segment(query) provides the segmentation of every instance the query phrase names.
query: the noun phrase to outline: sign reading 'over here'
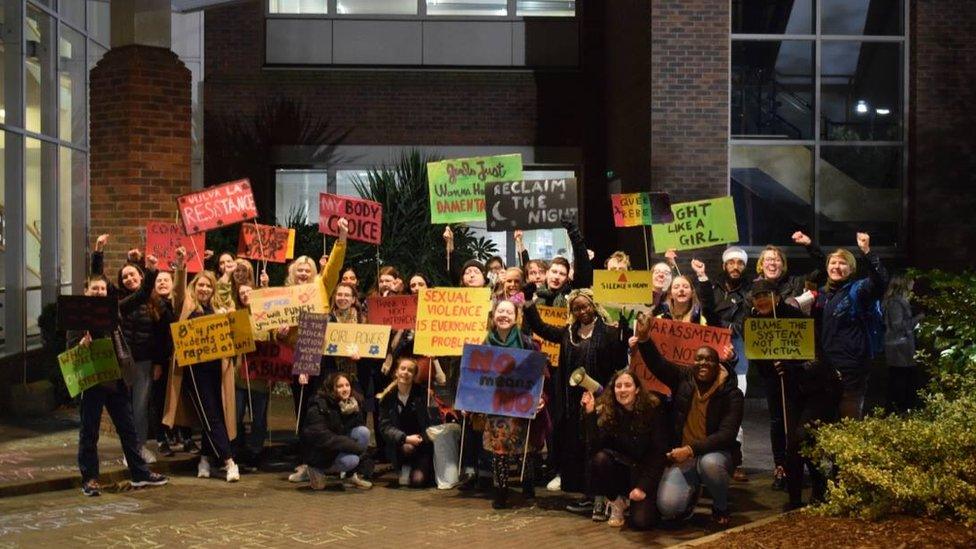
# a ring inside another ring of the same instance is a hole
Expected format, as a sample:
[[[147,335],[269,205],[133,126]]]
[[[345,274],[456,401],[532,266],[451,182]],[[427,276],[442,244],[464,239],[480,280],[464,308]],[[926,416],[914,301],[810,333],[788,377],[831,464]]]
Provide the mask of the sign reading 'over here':
[[[560,179],[496,182],[488,183],[486,189],[487,229],[491,231],[507,231],[517,229],[539,229],[560,227],[562,219],[567,218],[576,221],[578,216],[576,179],[570,178]]]
[[[465,343],[479,344],[484,341],[486,335],[488,314],[490,310],[490,288],[453,288],[437,287],[422,291],[419,297],[414,348],[415,354],[429,356],[461,356]]]
[[[485,184],[492,182],[522,180],[522,160],[520,154],[454,159],[427,163],[431,219],[431,223],[454,223],[474,221],[481,221],[485,219]]]
[[[177,197],[177,202],[185,233],[191,235],[256,218],[258,214],[249,180],[241,179]]]

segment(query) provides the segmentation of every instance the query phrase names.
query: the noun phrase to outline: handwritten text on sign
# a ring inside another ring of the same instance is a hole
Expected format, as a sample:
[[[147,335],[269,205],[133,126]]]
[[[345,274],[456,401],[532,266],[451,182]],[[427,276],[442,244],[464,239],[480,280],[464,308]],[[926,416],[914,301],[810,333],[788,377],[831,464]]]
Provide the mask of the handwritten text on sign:
[[[191,235],[256,218],[258,215],[249,180],[242,179],[203,189],[202,191],[179,196],[177,202],[185,233]]]
[[[250,297],[250,307],[253,330],[259,332],[298,325],[301,312],[325,313],[325,304],[322,285],[316,281],[308,284],[283,287],[264,288],[251,291]]]
[[[202,254],[205,248],[205,235],[201,234],[187,236],[178,224],[161,222],[148,222],[146,230],[146,253],[156,256],[161,270],[172,271],[176,260],[176,249],[182,246],[186,252],[186,272],[198,272],[203,270],[203,261]]]
[[[419,296],[416,331],[414,345],[415,354],[430,356],[461,356],[465,343],[481,343],[485,339],[487,328],[487,320],[490,309],[490,288],[452,288],[438,287],[424,290]]]
[[[431,217],[431,223],[454,223],[472,221],[481,221],[485,219],[485,185],[490,182],[522,180],[522,160],[520,154],[454,159],[427,163]]]
[[[657,253],[662,253],[669,249],[684,250],[703,248],[715,245],[738,242],[739,239],[732,196],[671,205],[675,220],[671,223],[652,225],[654,248]]]
[[[396,296],[376,296],[367,298],[368,319],[371,324],[388,325],[394,330],[415,329],[418,301],[418,295],[398,295]]]
[[[536,309],[541,319],[546,323],[557,326],[565,326],[568,322],[568,309],[565,307],[553,307],[541,305],[537,305]],[[552,367],[558,367],[560,348],[560,344],[552,343],[543,339],[537,335],[533,335],[533,339],[541,346],[541,351],[548,357]]]
[[[319,198],[319,232],[331,236],[339,236],[338,222],[340,218],[347,218],[349,225],[348,237],[353,240],[361,241],[377,245],[381,243],[383,210],[381,203],[326,193],[320,193]]]
[[[786,319],[746,318],[744,332],[746,352],[746,358],[751,359],[790,360],[815,360],[815,335],[813,319]]]
[[[487,183],[486,190],[487,230],[492,231],[505,231],[517,229],[539,229],[560,227],[563,217],[575,221],[578,217],[577,192],[576,180],[571,178],[559,179],[498,182]]]
[[[612,210],[614,219],[614,225],[617,227],[627,227],[651,225],[651,211],[649,197],[647,193],[641,192],[639,193],[633,193],[615,194],[611,195]]]
[[[330,356],[341,356],[348,357],[357,355],[363,358],[381,358],[386,357],[391,327],[383,325],[376,325],[330,322],[326,330],[323,354]]]
[[[247,223],[243,223],[241,227],[238,250],[239,257],[255,260],[263,260],[272,262],[283,263],[294,256],[295,230],[276,226]]]
[[[255,351],[247,354],[247,378],[252,379],[263,379],[271,382],[280,381],[290,381],[292,372],[293,350],[288,346],[273,342],[257,341]]]
[[[77,346],[58,355],[58,362],[69,394],[72,398],[91,387],[103,382],[119,379],[121,374],[114,346],[110,338],[93,340],[88,347]]]
[[[460,410],[523,418],[534,418],[541,395],[546,357],[539,352],[520,349],[468,344],[464,345],[455,408]]]
[[[700,347],[707,346],[717,351],[720,356],[724,355],[726,347],[731,344],[731,331],[726,328],[718,328],[700,325],[696,323],[682,322],[658,318],[654,318],[649,329],[650,337],[658,349],[664,359],[676,364],[693,366],[695,358],[695,354]]]
[[[242,310],[229,313],[208,315],[170,324],[174,345],[174,352],[178,365],[185,366],[240,355],[256,350],[247,311]]]
[[[320,375],[321,360],[328,320],[328,315],[319,313],[302,312],[299,317],[298,329],[294,352],[294,362],[291,374],[296,375],[304,374],[311,375]]]
[[[653,300],[652,271],[622,271],[594,270],[593,294],[597,302],[628,303],[649,303]]]
[[[115,329],[119,317],[117,296],[75,296],[63,295],[57,297],[57,326],[59,330],[85,330],[109,332]]]

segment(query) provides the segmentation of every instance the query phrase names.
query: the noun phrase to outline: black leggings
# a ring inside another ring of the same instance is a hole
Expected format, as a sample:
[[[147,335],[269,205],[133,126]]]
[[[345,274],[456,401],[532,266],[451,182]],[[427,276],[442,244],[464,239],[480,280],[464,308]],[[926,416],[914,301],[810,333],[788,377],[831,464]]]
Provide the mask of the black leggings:
[[[628,498],[630,492],[634,485],[631,467],[618,459],[614,452],[606,450],[600,450],[594,456],[591,461],[593,489],[596,494],[606,496],[609,502],[619,497]],[[643,501],[630,501],[630,526],[635,529],[647,529],[652,527],[656,521],[656,490],[649,490]]]

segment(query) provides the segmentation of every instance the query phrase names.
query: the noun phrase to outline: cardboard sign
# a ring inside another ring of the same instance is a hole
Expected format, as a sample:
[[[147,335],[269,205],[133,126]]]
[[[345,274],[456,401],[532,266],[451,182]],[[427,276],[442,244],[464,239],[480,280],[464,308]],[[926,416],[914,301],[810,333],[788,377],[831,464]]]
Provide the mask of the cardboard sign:
[[[299,320],[293,358],[294,359],[291,371],[292,375],[306,374],[312,376],[320,374],[322,351],[324,344],[326,331],[328,324],[328,314],[302,312],[299,316]]]
[[[255,343],[246,309],[229,313],[208,315],[170,324],[174,345],[174,354],[179,365],[184,366],[246,354],[255,350]]]
[[[418,303],[418,295],[393,295],[384,297],[376,296],[366,298],[368,319],[371,324],[388,325],[394,330],[410,330],[415,329]]]
[[[72,398],[91,387],[97,384],[122,378],[114,346],[110,338],[93,340],[87,348],[79,345],[58,355],[58,362],[69,394]]]
[[[676,364],[689,366],[694,364],[696,351],[703,346],[708,346],[716,350],[722,356],[726,347],[731,344],[731,330],[727,328],[719,328],[702,325],[697,323],[683,322],[659,318],[654,318],[649,328],[650,337],[664,359]]]
[[[301,312],[326,313],[326,309],[323,288],[317,280],[311,283],[292,286],[255,289],[250,293],[250,314],[252,327],[254,332],[260,332],[298,325]]]
[[[258,214],[249,180],[242,179],[207,188],[197,192],[179,196],[177,203],[185,234],[191,235],[257,218]]]
[[[381,243],[383,210],[381,203],[344,196],[326,193],[320,193],[319,198],[319,232],[331,236],[339,236],[338,220],[342,218],[348,219],[349,229],[348,238],[377,245]]]
[[[561,221],[564,217],[576,221],[578,217],[577,194],[577,183],[575,178],[498,182],[487,183],[486,189],[487,231],[507,231],[517,229],[525,230],[561,227]]]
[[[746,358],[751,359],[788,360],[815,360],[815,332],[813,319],[791,319],[747,318],[745,322],[744,333]]]
[[[629,368],[635,375],[642,389],[649,391],[654,391],[669,397],[671,393],[670,388],[654,375],[647,366],[643,359],[643,357],[637,349],[633,349],[630,353],[630,361]]]
[[[276,226],[247,223],[243,223],[241,227],[239,238],[238,257],[255,260],[261,260],[279,263],[283,263],[294,256],[295,230]]]
[[[290,382],[292,374],[293,350],[288,346],[274,342],[258,341],[254,351],[246,355],[247,367],[247,378],[252,380],[263,379],[272,382],[282,381]]]
[[[205,234],[187,236],[182,228],[177,223],[155,222],[148,222],[146,229],[146,253],[157,256],[160,270],[175,271],[176,249],[182,246],[186,252],[185,260],[187,273],[201,272],[204,268],[203,255],[205,248]]]
[[[119,317],[118,300],[116,295],[103,297],[62,295],[57,297],[57,329],[65,331],[70,330],[84,330],[104,332],[111,332],[117,327]]]
[[[569,317],[568,309],[565,307],[553,307],[541,305],[537,305],[536,309],[541,319],[546,323],[557,326],[563,326],[567,325]],[[552,367],[558,367],[559,363],[559,356],[561,345],[544,340],[537,335],[533,335],[533,339],[540,344],[541,350],[549,359],[549,362]]]
[[[438,287],[424,290],[419,294],[417,318],[414,348],[415,354],[429,356],[461,356],[465,343],[481,344],[487,335],[487,321],[491,306],[489,288],[454,288]]]
[[[454,159],[427,163],[431,220],[431,224],[454,223],[485,220],[485,184],[492,182],[522,180],[522,160],[520,154]]]
[[[651,271],[639,271],[635,270],[623,271],[595,270],[594,275],[593,287],[594,297],[597,302],[628,303],[650,303],[653,298],[653,287],[652,283],[653,275]]]
[[[667,193],[649,192],[615,194],[611,195],[612,209],[615,227],[647,226],[656,223],[669,223],[673,221],[670,198]]]
[[[378,325],[330,322],[326,330],[324,346],[321,353],[328,356],[338,356],[349,357],[355,355],[365,358],[385,358],[388,348],[390,333],[390,327],[385,325]]]
[[[455,407],[459,410],[522,418],[534,418],[541,395],[546,358],[542,353],[522,349],[466,344],[463,350]]]
[[[671,248],[678,250],[698,249],[721,244],[738,242],[739,238],[732,196],[671,205],[675,220],[671,223],[651,225],[655,252],[662,253]]]

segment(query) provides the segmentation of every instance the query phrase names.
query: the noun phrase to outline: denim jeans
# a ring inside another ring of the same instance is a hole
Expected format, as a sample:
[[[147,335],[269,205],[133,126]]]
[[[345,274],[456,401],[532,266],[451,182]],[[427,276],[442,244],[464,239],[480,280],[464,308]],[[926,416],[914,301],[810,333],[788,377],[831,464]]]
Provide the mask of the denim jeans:
[[[82,392],[80,406],[80,426],[78,452],[78,462],[83,482],[99,476],[99,462],[97,451],[100,423],[103,409],[107,409],[121,442],[123,453],[130,470],[133,480],[146,479],[150,474],[146,464],[139,452],[136,433],[133,423],[131,406],[128,392],[121,381],[117,381],[114,387],[110,388],[103,385],[97,385]]]
[[[657,505],[662,518],[670,520],[682,517],[695,504],[699,486],[703,484],[707,487],[713,499],[713,509],[725,513],[728,506],[728,493],[731,459],[729,452],[709,452],[704,455],[691,458],[679,464],[669,466],[664,472],[657,494]]]
[[[340,453],[334,460],[333,465],[326,471],[329,473],[336,473],[353,471],[359,466],[360,460],[360,455],[345,453]],[[352,429],[348,435],[351,438],[355,440],[364,447],[368,446],[370,436],[370,432],[368,428],[361,425]]]
[[[150,399],[153,384],[152,375],[153,366],[151,360],[135,361],[134,377],[131,389],[132,414],[140,448],[147,442],[150,412]]]

